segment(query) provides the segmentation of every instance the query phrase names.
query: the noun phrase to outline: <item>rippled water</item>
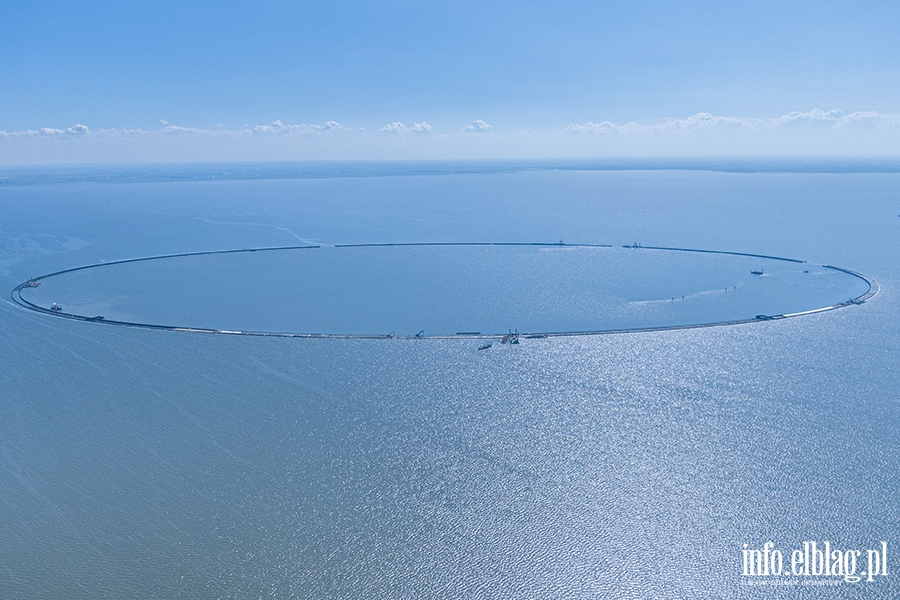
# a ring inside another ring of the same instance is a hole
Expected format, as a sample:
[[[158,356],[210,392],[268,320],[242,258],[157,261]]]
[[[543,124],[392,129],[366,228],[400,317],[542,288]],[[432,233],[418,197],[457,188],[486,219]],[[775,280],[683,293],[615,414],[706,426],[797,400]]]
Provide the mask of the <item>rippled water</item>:
[[[875,278],[882,290],[865,305],[794,319],[721,328],[540,340],[479,352],[474,340],[309,340],[231,337],[107,327],[32,314],[6,301],[0,309],[0,597],[281,597],[347,598],[548,597],[623,598],[889,597],[897,592],[894,577],[834,587],[750,587],[741,578],[741,546],[773,542],[787,551],[810,539],[860,549],[898,543],[898,341],[898,175],[645,171],[489,172],[482,173],[254,181],[36,185],[0,187],[0,282],[7,291],[30,277],[79,265],[156,254],[277,245],[402,242],[600,242],[705,248],[784,256],[845,267]]]

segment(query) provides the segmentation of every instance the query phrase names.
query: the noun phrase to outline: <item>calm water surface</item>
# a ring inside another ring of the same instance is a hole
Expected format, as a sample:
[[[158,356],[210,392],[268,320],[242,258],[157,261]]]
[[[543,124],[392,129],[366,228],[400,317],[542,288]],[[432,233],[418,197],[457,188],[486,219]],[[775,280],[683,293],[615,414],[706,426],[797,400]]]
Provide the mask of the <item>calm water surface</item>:
[[[741,576],[741,548],[772,542],[787,552],[812,539],[864,550],[887,540],[894,573],[900,540],[900,468],[898,251],[900,174],[731,173],[692,171],[550,171],[402,174],[388,176],[281,179],[124,182],[0,186],[0,285],[6,292],[33,276],[82,265],[139,256],[220,249],[308,244],[448,242],[570,242],[678,246],[785,256],[862,271],[880,284],[881,292],[865,305],[789,320],[719,328],[531,341],[479,352],[475,340],[309,340],[229,337],[119,328],[56,319],[0,304],[0,598],[374,598],[626,598],[879,598],[897,594],[896,576],[831,587],[752,587]]]
[[[613,331],[678,327],[772,318],[835,307],[875,293],[875,288],[862,276],[830,267],[787,259],[747,255],[637,247],[542,245],[449,244],[445,245],[376,245],[243,250],[144,258],[92,265],[45,276],[16,290],[12,298],[22,305],[57,316],[88,318],[105,323],[267,333],[425,337],[458,335],[462,332],[498,337],[513,331],[531,334]]]

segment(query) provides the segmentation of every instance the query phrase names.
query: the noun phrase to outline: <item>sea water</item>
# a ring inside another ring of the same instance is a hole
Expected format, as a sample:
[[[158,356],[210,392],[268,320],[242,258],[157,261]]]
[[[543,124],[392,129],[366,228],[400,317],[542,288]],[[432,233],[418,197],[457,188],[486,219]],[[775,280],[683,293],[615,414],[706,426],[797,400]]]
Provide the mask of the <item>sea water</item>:
[[[37,278],[16,289],[12,298],[23,306],[57,316],[132,326],[162,327],[248,334],[433,337],[459,335],[500,337],[512,330],[526,336],[657,329],[777,318],[844,306],[878,292],[873,284],[857,274],[835,268],[789,259],[696,250],[561,244],[468,244],[440,244],[307,246],[234,250],[140,258],[90,265]]]
[[[371,340],[254,338],[133,329],[51,318],[3,301],[0,314],[0,596],[17,598],[98,597],[446,598],[451,597],[822,597],[824,582],[831,597],[885,597],[897,592],[893,574],[855,583],[833,578],[743,577],[742,550],[772,543],[787,554],[811,540],[864,551],[887,541],[892,568],[900,523],[898,417],[900,323],[896,296],[900,174],[834,173],[514,168],[486,163],[477,165],[325,165],[286,171],[284,166],[142,167],[114,170],[8,170],[0,188],[0,280],[5,298],[16,285],[49,272],[132,257],[239,248],[336,244],[532,242],[686,247],[789,257],[856,270],[878,281],[880,293],[863,305],[786,320],[704,329],[534,340],[479,351],[477,340]],[[191,303],[191,286],[180,286],[168,310]]]

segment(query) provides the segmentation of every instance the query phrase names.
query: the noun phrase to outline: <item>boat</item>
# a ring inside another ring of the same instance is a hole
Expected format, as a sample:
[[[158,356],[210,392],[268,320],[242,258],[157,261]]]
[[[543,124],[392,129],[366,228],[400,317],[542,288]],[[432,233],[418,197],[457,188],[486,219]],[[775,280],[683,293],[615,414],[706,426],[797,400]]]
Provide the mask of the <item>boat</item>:
[[[508,334],[504,335],[501,339],[501,344],[507,344],[505,343],[514,344],[519,344],[519,335],[517,330],[514,332],[510,330]]]
[[[54,303],[51,304],[50,309],[52,311],[63,311],[62,306],[54,302]]]
[[[491,348],[493,344],[491,343],[486,343],[478,348],[479,351],[484,350],[490,349]]]

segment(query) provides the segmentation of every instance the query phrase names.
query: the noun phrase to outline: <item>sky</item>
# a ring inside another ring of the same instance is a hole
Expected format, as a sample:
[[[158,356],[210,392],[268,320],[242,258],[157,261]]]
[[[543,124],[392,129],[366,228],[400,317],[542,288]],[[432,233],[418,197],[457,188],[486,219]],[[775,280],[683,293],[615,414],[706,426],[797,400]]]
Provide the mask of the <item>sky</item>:
[[[0,39],[0,164],[34,163],[409,158],[500,158],[662,156],[900,156],[900,2],[767,2],[647,1],[467,2],[383,1],[137,2],[105,0],[25,2],[5,0]]]

